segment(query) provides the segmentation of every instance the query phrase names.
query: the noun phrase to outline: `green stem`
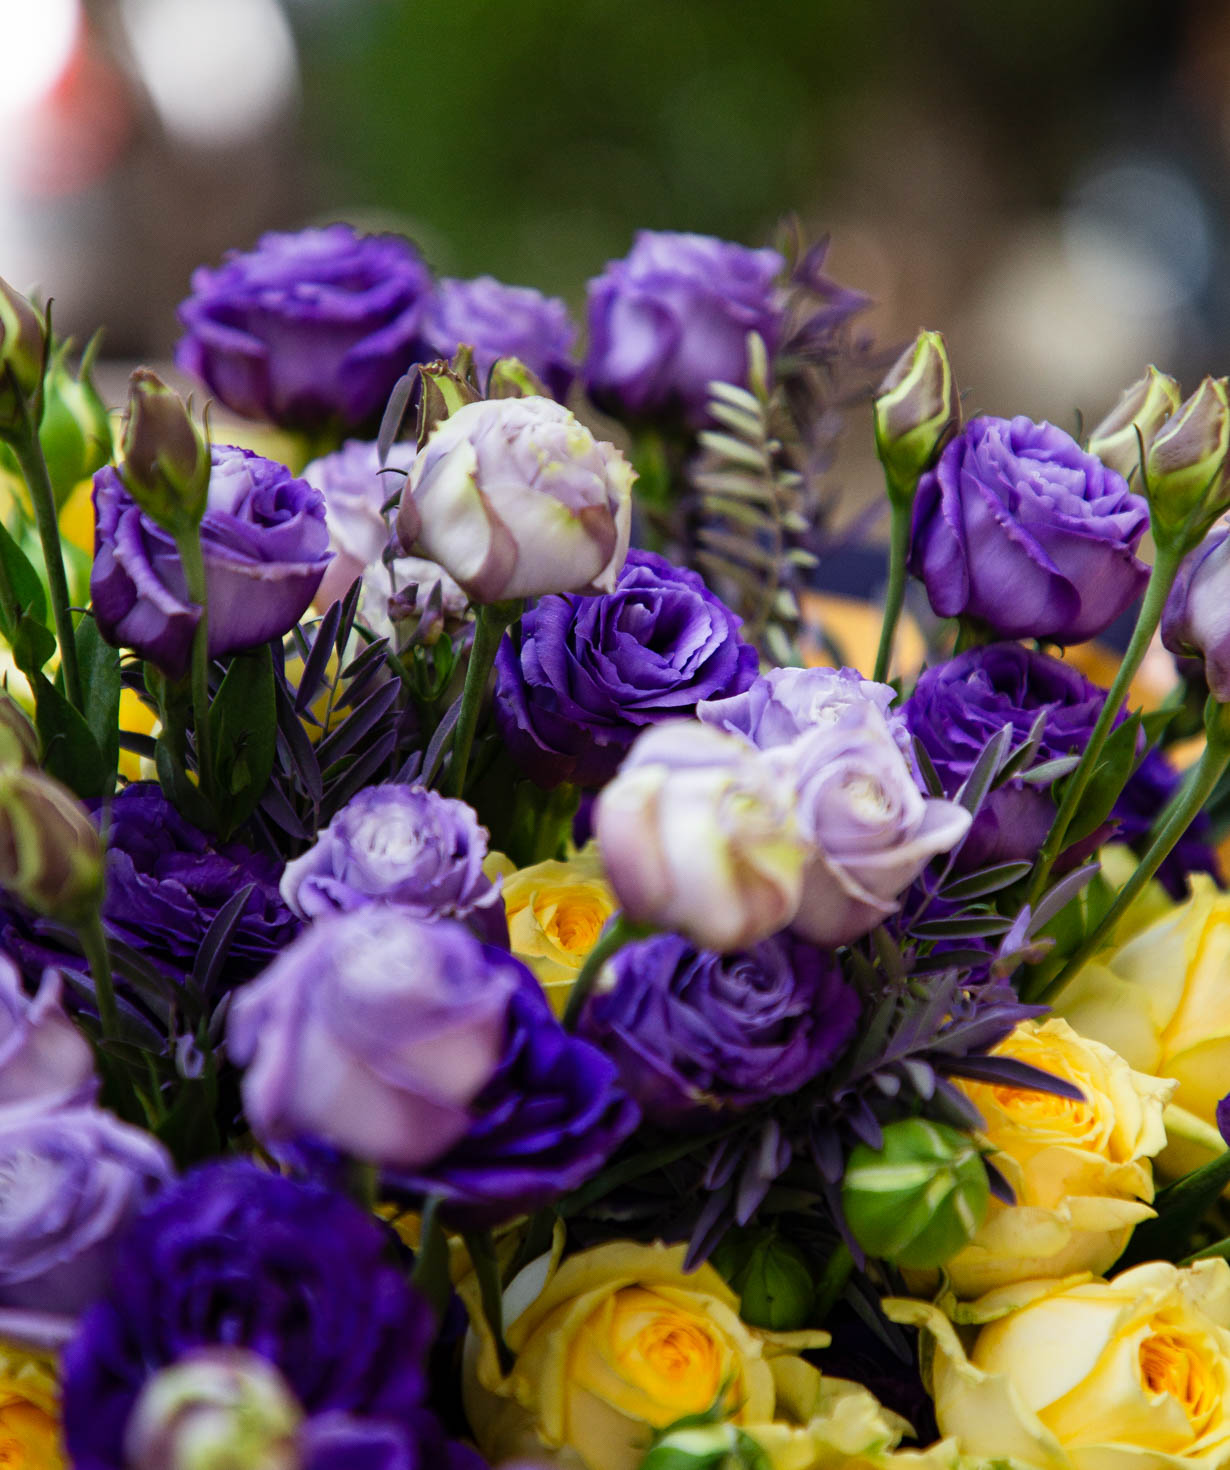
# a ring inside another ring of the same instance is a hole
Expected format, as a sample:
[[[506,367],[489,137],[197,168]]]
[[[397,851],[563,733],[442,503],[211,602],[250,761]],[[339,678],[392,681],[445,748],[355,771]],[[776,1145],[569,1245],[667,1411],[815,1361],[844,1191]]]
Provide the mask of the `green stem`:
[[[191,687],[198,776],[201,791],[212,810],[216,811],[214,783],[215,771],[213,749],[208,678],[209,663],[208,648],[208,592],[198,525],[176,537],[189,600],[200,607],[200,615],[192,643]]]
[[[460,712],[453,738],[453,753],[447,780],[449,794],[462,798],[473,743],[491,669],[504,632],[520,615],[524,605],[521,600],[477,606],[474,637],[469,656]]]
[[[117,1039],[119,1031],[118,1014],[108,950],[99,914],[95,911],[89,918],[73,928],[88,964],[93,982],[103,1039]]]
[[[348,1190],[352,1198],[367,1212],[373,1212],[378,1201],[379,1169],[375,1164],[360,1159],[351,1159],[347,1168],[347,1176]]]
[[[502,1372],[509,1373],[515,1360],[504,1338],[503,1321],[503,1294],[497,1259],[489,1230],[464,1234],[464,1240],[477,1276],[484,1316],[493,1337]]]
[[[1230,743],[1211,741],[1206,747],[1197,766],[1194,780],[1184,786],[1178,805],[1173,805],[1151,842],[1146,854],[1099,923],[1085,938],[1057,975],[1042,991],[1039,1000],[1054,1005],[1055,999],[1114,929],[1129,907],[1183,836],[1211,793],[1230,761]]]
[[[447,1234],[439,1218],[440,1198],[430,1194],[425,1200],[420,1219],[420,1237],[410,1281],[422,1294],[434,1310],[438,1322],[443,1321],[452,1291]]]
[[[632,922],[620,911],[608,924],[587,956],[570,993],[562,1023],[566,1031],[574,1031],[586,1001],[591,993],[603,966],[609,958],[627,943],[650,932],[645,926]]]
[[[16,455],[29,490],[42,549],[48,590],[52,607],[66,694],[70,703],[84,715],[83,695],[70,604],[70,598],[62,551],[55,498],[38,434],[27,407],[21,432],[14,434],[9,441]]]
[[[1158,549],[1133,634],[1079,763],[1068,780],[1061,804],[1040,852],[1027,898],[1029,905],[1036,904],[1047,884],[1055,861],[1063,850],[1067,832],[1091,781],[1116,717],[1128,694],[1132,680],[1140,667],[1160,620],[1165,603],[1182,561],[1183,551],[1180,546],[1158,547]]]
[[[904,602],[906,567],[911,521],[911,507],[909,503],[900,503],[894,498],[891,509],[888,585],[886,591],[882,625],[873,678],[876,682],[885,682],[889,674],[896,630]]]

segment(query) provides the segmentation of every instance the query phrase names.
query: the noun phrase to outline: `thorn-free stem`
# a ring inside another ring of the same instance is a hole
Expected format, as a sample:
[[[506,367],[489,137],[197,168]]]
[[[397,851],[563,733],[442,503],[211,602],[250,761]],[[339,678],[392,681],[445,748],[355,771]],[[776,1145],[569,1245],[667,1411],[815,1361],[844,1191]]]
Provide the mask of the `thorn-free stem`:
[[[99,913],[95,911],[88,918],[72,927],[88,964],[93,982],[103,1039],[113,1040],[118,1038],[118,1015],[109,955]]]
[[[460,712],[453,736],[452,759],[447,776],[448,794],[459,798],[463,796],[471,751],[491,669],[505,631],[520,617],[525,602],[518,600],[476,606],[475,629],[467,667]]]
[[[894,496],[891,505],[891,517],[888,579],[880,638],[873,676],[876,682],[886,682],[889,674],[896,630],[903,606],[906,576],[906,564],[909,542],[912,508],[908,500],[904,503]]]
[[[199,783],[202,792],[216,816],[214,785],[215,774],[208,681],[208,596],[199,525],[194,525],[176,538],[189,600],[200,608],[200,616],[194,633],[191,663],[191,690]]]

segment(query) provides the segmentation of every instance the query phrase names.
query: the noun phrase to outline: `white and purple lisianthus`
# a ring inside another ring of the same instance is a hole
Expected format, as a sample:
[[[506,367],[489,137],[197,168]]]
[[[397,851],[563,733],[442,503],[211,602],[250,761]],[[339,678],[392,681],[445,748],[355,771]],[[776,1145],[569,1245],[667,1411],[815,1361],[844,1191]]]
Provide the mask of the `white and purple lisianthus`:
[[[1179,658],[1202,660],[1204,678],[1212,695],[1221,702],[1230,701],[1230,523],[1223,521],[1184,559],[1165,606],[1161,622],[1161,636],[1165,647]]]
[[[485,382],[496,359],[515,356],[530,369],[559,401],[565,399],[577,369],[570,353],[577,333],[563,301],[524,287],[509,286],[488,275],[469,280],[445,278],[439,281],[426,317],[425,337],[434,354],[450,360],[462,343],[474,348],[474,362],[481,381]]]
[[[6,955],[0,952],[0,1117],[54,1108],[79,1106],[92,1102],[98,1090],[92,1047],[61,1006],[61,975],[54,969],[45,970],[33,997],[26,993],[19,970]]]

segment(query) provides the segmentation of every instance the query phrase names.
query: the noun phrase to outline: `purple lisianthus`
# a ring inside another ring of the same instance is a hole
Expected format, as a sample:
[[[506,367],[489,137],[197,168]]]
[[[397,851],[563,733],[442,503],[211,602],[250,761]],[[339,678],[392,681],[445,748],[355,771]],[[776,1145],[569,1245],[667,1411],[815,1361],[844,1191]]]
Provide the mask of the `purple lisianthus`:
[[[287,864],[281,882],[282,897],[305,920],[375,902],[393,903],[418,919],[459,918],[477,926],[483,937],[496,944],[507,934],[499,890],[483,872],[488,837],[471,806],[423,787],[388,784],[366,788],[353,797],[305,853]]]
[[[693,426],[708,422],[709,383],[717,380],[745,386],[748,372],[746,338],[753,330],[764,339],[770,355],[776,348],[782,325],[775,284],[786,263],[776,251],[755,250],[699,234],[640,231],[627,258],[611,262],[588,286],[589,351],[583,368],[587,389],[596,404],[612,412],[638,418],[681,413]]]
[[[425,1169],[413,1172],[385,1172],[385,1187],[417,1195],[436,1195],[445,1203],[445,1217],[455,1229],[483,1229],[541,1208],[591,1178],[637,1126],[640,1111],[618,1085],[616,1066],[594,1046],[563,1031],[530,973],[518,964],[522,976],[509,1008],[503,1056],[496,1072],[473,1105],[474,1120],[465,1136],[447,1153]]]
[[[166,1150],[147,1132],[129,1126],[96,1107],[85,1106],[0,1117],[0,1176],[5,1182],[0,1222],[0,1307],[73,1315],[85,1308],[109,1282],[118,1235],[174,1173]]]
[[[469,280],[441,279],[427,316],[426,337],[434,353],[450,359],[463,343],[474,349],[474,362],[483,382],[497,358],[514,356],[526,365],[559,401],[565,399],[576,370],[570,354],[577,333],[563,301],[529,288],[508,286],[488,275]]]
[[[251,252],[230,252],[220,268],[199,267],[192,276],[192,294],[178,308],[185,334],[176,350],[176,365],[205,382],[214,395],[236,414],[317,432],[323,423],[350,429],[375,424],[398,378],[425,355],[423,325],[432,289],[431,274],[411,242],[395,235],[360,235],[346,224],[265,235]]]
[[[228,1019],[229,1057],[246,1068],[242,1086],[245,1115],[258,1138],[274,1146],[316,1140],[369,1162],[406,1168],[420,1167],[445,1154],[470,1129],[475,1101],[501,1064],[510,998],[520,981],[521,967],[505,953],[483,945],[455,921],[424,922],[392,904],[369,904],[357,910],[319,918],[254,982],[236,993]]]
[[[1179,658],[1201,659],[1208,688],[1219,702],[1230,702],[1230,523],[1223,521],[1184,559],[1165,606],[1161,622],[1161,636],[1165,647]]]
[[[667,1126],[717,1120],[723,1111],[741,1109],[796,1091],[832,1063],[854,1033],[860,1009],[856,992],[845,982],[833,954],[787,936],[776,936],[740,953],[722,954],[698,950],[669,933],[623,947],[610,962],[613,983],[590,996],[578,1030],[617,1062],[623,1087],[638,1101],[647,1120]]]
[[[1097,636],[1141,594],[1149,571],[1133,554],[1149,522],[1145,500],[1129,491],[1125,481],[1056,426],[1019,416],[1011,419],[976,417],[945,449],[937,465],[920,479],[913,515],[909,569],[923,580],[932,608],[942,617],[962,616],[982,621],[1002,638],[1035,637],[1075,644]]]
[[[807,731],[835,723],[851,705],[867,704],[882,714],[903,752],[909,756],[910,742],[902,717],[890,709],[898,695],[890,685],[873,682],[852,668],[774,668],[758,676],[743,693],[732,697],[705,699],[695,711],[702,722],[741,736],[762,750],[788,744]]]
[[[545,596],[522,617],[518,643],[506,636],[497,655],[496,716],[504,740],[522,769],[544,788],[568,781],[588,788],[605,784],[643,727],[693,712],[699,700],[738,695],[756,679],[757,650],[739,637],[740,620],[693,571],[675,566],[657,554],[633,550],[628,555],[612,593],[593,597]]]
[[[0,953],[0,1120],[15,1113],[83,1105],[92,1101],[98,1090],[91,1047],[60,1005],[61,979],[56,970],[45,970],[33,999],[26,994],[19,971],[8,957]]]
[[[205,1346],[245,1347],[274,1364],[309,1418],[337,1414],[412,1431],[425,1393],[425,1357],[434,1331],[430,1311],[386,1256],[386,1236],[374,1220],[345,1197],[319,1186],[267,1173],[245,1162],[226,1161],[207,1164],[165,1192],[128,1231],[119,1245],[105,1293],[86,1313],[63,1357],[63,1418],[67,1449],[76,1470],[118,1470],[125,1465],[125,1435],[134,1406],[151,1375]]]
[[[330,560],[324,500],[321,493],[281,465],[241,448],[214,445],[207,506],[200,528],[208,600],[209,651],[212,658],[259,644],[288,632],[308,608]],[[106,466],[94,476],[95,557],[90,580],[92,604],[101,634],[111,644],[132,649],[174,679],[186,675],[200,610],[190,599],[175,540],[140,511],[115,468]]]

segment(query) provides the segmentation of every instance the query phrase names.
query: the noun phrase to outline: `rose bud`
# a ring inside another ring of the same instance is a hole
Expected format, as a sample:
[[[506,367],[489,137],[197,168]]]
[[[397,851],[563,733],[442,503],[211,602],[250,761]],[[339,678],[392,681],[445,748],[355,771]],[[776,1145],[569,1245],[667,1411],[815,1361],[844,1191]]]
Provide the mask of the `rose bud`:
[[[628,550],[634,472],[617,448],[598,441],[567,409],[545,397],[484,400],[462,406],[436,427],[415,461],[402,496],[397,525],[403,547],[440,563],[476,603],[489,603],[559,592],[611,592]]]
[[[100,834],[83,806],[59,783],[37,770],[0,769],[0,886],[35,911],[73,925],[97,911],[103,892],[103,852]]]
[[[1164,608],[1161,623],[1162,644],[1176,656],[1203,659],[1205,679],[1213,696],[1221,703],[1230,702],[1230,523],[1222,522],[1184,558]]]
[[[39,760],[39,741],[34,725],[22,707],[5,691],[0,691],[0,767],[13,767],[36,768]]]
[[[1151,364],[1142,378],[1123,392],[1117,405],[1090,433],[1087,446],[1089,452],[1129,481],[1139,467],[1142,441],[1146,451],[1168,418],[1178,410],[1180,402],[1179,384]]]
[[[961,424],[961,405],[944,338],[940,332],[923,330],[899,358],[881,384],[874,402],[874,420],[877,452],[887,473],[890,497],[911,498],[920,475],[933,464],[941,449]]]
[[[1188,546],[1194,545],[1217,517],[1230,506],[1230,476],[1226,475],[1230,446],[1230,403],[1227,380],[1206,377],[1193,395],[1178,410],[1150,443],[1146,457],[1146,488],[1155,538],[1161,545],[1185,532]]]
[[[919,1118],[899,1119],[883,1127],[883,1143],[879,1151],[858,1143],[849,1156],[842,1186],[842,1205],[848,1227],[861,1248],[868,1254],[913,1269],[938,1268],[967,1244],[983,1221],[989,1203],[989,1187],[985,1168],[973,1139],[953,1127]]]
[[[201,1347],[156,1372],[145,1382],[125,1427],[125,1463],[132,1470],[203,1470],[209,1466],[226,1466],[228,1470],[299,1470],[302,1462],[296,1442],[303,1415],[300,1404],[273,1363],[249,1349],[238,1347]]]
[[[41,380],[44,366],[45,330],[42,316],[27,299],[0,277],[0,430],[18,428],[22,414],[19,400],[34,395]]]
[[[159,526],[177,535],[198,525],[205,510],[211,475],[210,445],[193,423],[185,402],[148,369],[137,368],[131,375],[122,439],[124,462],[121,479],[140,510]]]

